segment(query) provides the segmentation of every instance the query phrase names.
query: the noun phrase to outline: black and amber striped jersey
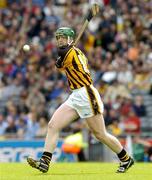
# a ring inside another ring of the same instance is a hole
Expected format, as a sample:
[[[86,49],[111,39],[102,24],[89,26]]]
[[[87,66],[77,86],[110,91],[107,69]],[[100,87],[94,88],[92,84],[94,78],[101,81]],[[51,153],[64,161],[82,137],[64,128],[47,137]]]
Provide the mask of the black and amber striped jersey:
[[[61,51],[59,51],[59,56],[61,57],[62,63],[62,70],[64,70],[66,74],[70,88],[73,90],[73,89],[77,89],[82,87],[85,86],[90,86],[88,85],[92,84],[92,79],[90,75],[90,73],[88,67],[88,60],[84,54],[83,54],[81,50],[73,46],[72,46],[65,48]]]

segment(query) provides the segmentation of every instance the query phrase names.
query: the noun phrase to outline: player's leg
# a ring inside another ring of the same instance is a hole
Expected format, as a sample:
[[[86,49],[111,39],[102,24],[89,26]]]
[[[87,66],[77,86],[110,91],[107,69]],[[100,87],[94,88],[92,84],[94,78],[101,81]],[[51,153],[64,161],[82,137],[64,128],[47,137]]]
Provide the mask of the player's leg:
[[[75,110],[64,103],[56,110],[51,119],[49,123],[48,124],[48,129],[45,141],[44,151],[41,158],[38,161],[31,158],[28,158],[27,160],[29,164],[33,167],[38,169],[43,172],[47,172],[48,171],[50,162],[52,157],[52,153],[53,153],[56,146],[60,130],[70,123],[72,121],[79,117],[78,116],[77,112]]]
[[[44,150],[45,151],[52,153],[53,153],[56,146],[56,144],[59,134],[60,130],[67,126],[68,124],[79,117],[79,116],[75,110],[64,103],[56,110],[51,119],[49,123],[48,124],[48,131],[46,137],[45,143]]]
[[[107,132],[105,126],[104,120],[102,114],[98,114],[94,116],[86,119],[88,125],[90,129],[98,140],[107,145],[112,151],[116,153],[121,162],[120,166],[117,172],[125,172],[134,162],[133,160],[128,154],[125,150],[120,143],[117,138]]]

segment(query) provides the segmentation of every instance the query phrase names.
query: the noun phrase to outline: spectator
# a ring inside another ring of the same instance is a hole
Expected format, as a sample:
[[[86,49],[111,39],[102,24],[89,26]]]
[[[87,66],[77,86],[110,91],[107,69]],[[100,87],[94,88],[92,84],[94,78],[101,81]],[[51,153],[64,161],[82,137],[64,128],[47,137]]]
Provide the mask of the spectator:
[[[133,109],[138,117],[142,117],[146,116],[146,111],[144,103],[143,105],[143,100],[141,96],[136,96],[133,104]]]
[[[41,104],[44,104],[45,102],[45,98],[41,92],[40,92],[38,87],[34,86],[36,87],[33,87],[30,91],[29,97],[28,95],[26,102],[26,105],[29,107],[33,105],[37,107]]]
[[[120,112],[122,115],[126,117],[129,113],[130,112],[132,111],[132,99],[128,98],[124,98],[122,104],[120,108]]]
[[[45,117],[40,117],[39,122],[39,128],[36,134],[36,138],[44,138],[46,136],[47,130],[47,121]]]
[[[20,118],[17,123],[17,138],[22,139],[26,138],[25,137],[26,129],[26,121],[22,118]]]
[[[125,118],[125,116],[122,122],[121,120],[122,125],[121,123],[121,127],[123,127],[125,133],[136,134],[140,134],[141,132],[141,124],[140,120],[138,116],[137,117],[135,113],[133,110],[129,112],[128,117]]]
[[[111,132],[113,135],[118,136],[122,135],[122,130],[120,126],[119,125],[119,121],[116,120],[114,121],[113,122],[108,128]]]
[[[16,138],[17,137],[16,132],[17,134],[17,128],[15,124],[15,120],[12,118],[14,117],[8,116],[7,120],[8,124],[7,128],[5,130],[5,137],[8,138]]]
[[[25,139],[32,139],[36,137],[36,134],[39,129],[39,125],[36,112],[29,112],[26,120],[27,124],[26,134],[25,135]]]
[[[0,136],[3,136],[6,131],[6,129],[8,125],[3,114],[1,112],[0,114]]]
[[[74,2],[70,1],[32,1],[32,5],[27,2],[9,0],[7,4],[5,3],[0,11],[1,16],[0,31],[0,105],[2,112],[6,109],[3,124],[8,124],[6,120],[10,115],[15,121],[15,126],[24,126],[22,119],[29,119],[27,114],[32,111],[35,105],[38,117],[33,126],[39,126],[39,117],[43,116],[47,118],[63,101],[66,97],[68,89],[65,80],[65,75],[57,71],[54,64],[57,56],[57,50],[55,46],[54,32],[60,26],[70,24],[78,33],[81,26],[81,19],[88,9],[88,0]],[[104,7],[101,14],[93,19],[80,41],[78,46],[83,50],[88,58],[92,76],[96,86],[99,90],[106,107],[105,117],[107,125],[113,123],[112,118],[108,115],[115,109],[118,122],[131,111],[131,108],[133,108],[137,116],[142,117],[146,115],[145,107],[142,100],[133,99],[131,93],[143,91],[152,94],[151,77],[151,72],[152,66],[151,59],[151,30],[152,26],[151,19],[151,1],[139,1],[139,3],[132,1],[117,1],[117,13],[115,1],[105,1],[108,5]],[[24,51],[22,47],[27,43],[31,49]],[[7,106],[8,101],[12,101],[12,105]],[[25,138],[22,130],[21,137]],[[26,124],[29,126],[30,119]]]

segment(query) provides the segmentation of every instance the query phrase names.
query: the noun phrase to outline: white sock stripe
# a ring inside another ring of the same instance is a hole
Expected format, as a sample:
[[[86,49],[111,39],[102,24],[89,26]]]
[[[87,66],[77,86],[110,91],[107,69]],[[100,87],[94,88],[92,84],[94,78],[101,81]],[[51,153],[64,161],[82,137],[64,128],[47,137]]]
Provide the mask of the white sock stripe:
[[[51,157],[50,157],[46,155],[42,155],[42,159],[44,157],[50,160],[51,160]]]

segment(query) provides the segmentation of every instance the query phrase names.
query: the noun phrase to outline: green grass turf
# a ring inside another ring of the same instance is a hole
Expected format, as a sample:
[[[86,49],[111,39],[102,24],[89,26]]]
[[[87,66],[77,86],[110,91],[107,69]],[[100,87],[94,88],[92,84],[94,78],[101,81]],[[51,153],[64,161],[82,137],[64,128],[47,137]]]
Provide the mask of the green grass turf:
[[[127,173],[121,174],[115,173],[115,172],[117,168],[118,164],[114,163],[94,163],[88,162],[90,163],[56,163],[52,164],[48,173],[43,174],[36,169],[32,168],[25,163],[0,163],[0,180],[99,180],[148,180],[152,180],[152,163],[137,163],[130,169],[126,172]]]

